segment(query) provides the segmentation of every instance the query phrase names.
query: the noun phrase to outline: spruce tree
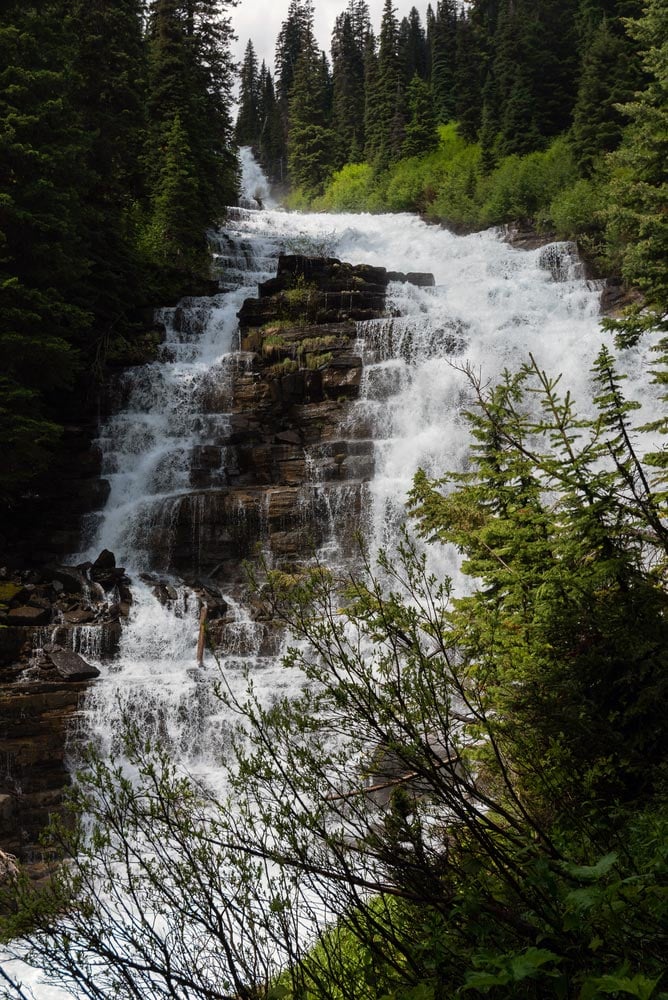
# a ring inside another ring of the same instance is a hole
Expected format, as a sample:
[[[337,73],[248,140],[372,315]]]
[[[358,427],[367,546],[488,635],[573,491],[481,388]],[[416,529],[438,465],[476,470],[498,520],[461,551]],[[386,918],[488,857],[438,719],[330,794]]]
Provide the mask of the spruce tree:
[[[631,35],[640,44],[643,66],[648,78],[647,84],[623,110],[630,120],[621,148],[613,155],[614,172],[609,212],[608,233],[612,246],[619,248],[624,278],[640,287],[644,296],[642,307],[632,310],[618,325],[618,333],[623,343],[633,343],[643,331],[657,329],[668,334],[668,169],[668,9],[662,0],[648,0],[643,16],[629,24]],[[661,383],[667,384],[668,346],[665,336],[659,347],[662,367],[656,377]],[[665,452],[655,458],[656,464],[666,466]]]
[[[360,41],[353,24],[352,13],[348,10],[337,18],[332,37],[333,120],[333,127],[336,138],[336,148],[335,165],[339,167],[348,162],[358,162],[362,157],[365,143],[364,120],[365,95],[364,38]]]
[[[392,0],[385,0],[381,25],[377,64],[369,63],[367,117],[367,158],[371,159],[377,168],[382,169],[400,157],[404,138],[406,119],[405,90],[399,53],[399,34],[397,17]],[[374,73],[376,78],[370,83],[370,78]]]
[[[399,52],[403,73],[404,82],[408,86],[416,74],[422,79],[426,80],[429,72],[429,61],[426,34],[416,7],[412,7],[408,16],[402,19],[399,29]]]
[[[260,68],[258,88],[258,109],[259,127],[258,150],[259,160],[270,179],[277,182],[284,180],[285,168],[282,124],[279,110],[275,95],[273,79],[263,60]]]
[[[435,110],[438,121],[444,123],[454,119],[456,106],[455,82],[456,78],[457,16],[456,0],[439,0],[433,29],[431,58],[432,62],[431,81]]]
[[[429,152],[438,145],[438,137],[430,87],[416,73],[411,82],[408,89],[407,99],[410,112],[410,119],[406,127],[404,143],[402,149],[403,157],[419,156]]]
[[[162,198],[166,150],[177,118],[186,139],[198,185],[198,197],[191,202],[192,245],[198,245],[206,229],[223,215],[226,206],[235,202],[238,183],[236,154],[233,145],[233,127],[231,118],[232,68],[230,46],[233,35],[228,10],[233,5],[231,0],[152,0],[149,21],[149,130],[146,151],[146,160],[150,175],[153,212],[158,212],[158,202]]]
[[[203,231],[192,229],[192,215],[200,211],[199,205],[201,194],[196,163],[189,145],[188,136],[177,113],[165,138],[164,153],[159,177],[155,186],[152,233],[156,255],[170,266],[181,265],[187,268],[196,268],[201,265],[205,247]]]
[[[248,40],[240,74],[239,107],[235,129],[235,140],[241,146],[249,146],[257,150],[259,142],[259,131],[261,124],[259,107],[260,95],[260,84],[257,61],[252,41]]]
[[[97,354],[102,358],[110,337],[126,333],[133,322],[132,310],[143,299],[142,276],[136,254],[134,224],[137,207],[145,202],[146,181],[141,168],[141,151],[146,127],[145,108],[146,65],[142,26],[142,10],[139,0],[123,0],[115,4],[107,0],[73,0],[68,12],[69,30],[77,40],[71,70],[72,99],[78,119],[89,139],[85,160],[88,178],[81,229],[90,265],[79,289],[82,300],[93,316]]]
[[[302,51],[297,61],[289,101],[289,121],[288,166],[291,184],[311,195],[320,193],[334,165],[334,135],[331,128],[330,107],[330,83],[327,63],[323,53],[318,52],[313,33],[311,16],[308,23]]]
[[[585,175],[589,175],[602,154],[613,151],[620,143],[626,120],[619,106],[630,100],[640,80],[636,55],[628,39],[621,34],[621,25],[616,26],[605,17],[592,32],[583,56],[577,99],[574,110],[572,133],[572,144],[579,168]]]
[[[88,270],[87,249],[82,234],[83,207],[81,197],[89,185],[86,163],[90,147],[72,106],[69,71],[76,41],[69,32],[63,4],[56,1],[37,4],[17,0],[6,5],[0,29],[0,370],[0,505],[10,504],[38,472],[47,467],[59,433],[58,417],[66,408],[61,394],[71,387],[78,364],[78,350],[85,342],[91,318],[80,302],[79,287]]]
[[[468,142],[476,142],[482,119],[482,79],[481,70],[483,59],[474,25],[463,9],[457,18],[456,41],[456,60],[454,86],[455,96],[455,115],[460,133]]]

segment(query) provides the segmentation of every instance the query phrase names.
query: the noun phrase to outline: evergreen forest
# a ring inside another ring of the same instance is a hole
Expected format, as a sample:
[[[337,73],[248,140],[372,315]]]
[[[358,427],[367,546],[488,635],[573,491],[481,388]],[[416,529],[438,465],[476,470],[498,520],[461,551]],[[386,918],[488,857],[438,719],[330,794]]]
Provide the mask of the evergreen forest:
[[[238,720],[222,762],[230,795],[220,802],[136,725],[125,724],[114,759],[88,752],[71,793],[71,812],[53,821],[46,843],[68,860],[38,886],[18,873],[0,895],[0,942],[88,1000],[352,1000],[668,1000],[668,544],[665,399],[668,321],[668,4],[663,0],[445,0],[400,19],[391,0],[374,27],[366,0],[350,0],[336,19],[329,54],[316,44],[313,0],[291,0],[276,43],[275,65],[259,64],[252,39],[238,68],[231,57],[234,0],[6,0],[0,23],[0,509],[18,506],[56,455],[62,426],[95,392],[110,357],[125,358],[146,329],[146,310],[207,288],[207,233],[238,199],[238,147],[250,146],[288,207],[301,212],[413,212],[462,234],[504,223],[577,242],[590,267],[625,284],[633,303],[604,325],[591,376],[594,416],[582,417],[557,372],[545,372],[531,356],[494,386],[465,367],[471,452],[465,469],[417,474],[407,504],[407,525],[393,556],[360,554],[360,571],[346,576],[316,563],[294,573],[254,563],[247,585],[266,620],[280,621],[294,638],[282,665],[304,679],[298,695],[262,702],[251,675],[242,698],[222,678],[214,694]],[[643,343],[653,346],[645,378],[664,406],[640,428],[615,354]],[[431,574],[425,548],[457,550],[467,589]],[[28,991],[0,965],[0,996],[29,1000]],[[297,305],[309,294],[304,285],[289,289]]]
[[[238,167],[233,139],[230,0],[117,0],[46,0],[36,3],[7,0],[0,21],[0,509],[10,511],[40,474],[54,467],[63,423],[76,417],[95,396],[98,376],[109,356],[125,352],[146,327],[143,310],[197,288],[208,271],[206,231],[236,199]]]
[[[580,249],[600,274],[619,274],[632,283],[642,282],[648,259],[639,267],[638,253],[665,257],[666,245],[660,205],[666,155],[665,16],[661,4],[632,0],[474,0],[465,4],[444,0],[428,5],[424,19],[415,6],[401,21],[391,0],[385,1],[380,27],[372,25],[366,0],[351,0],[336,19],[329,55],[319,49],[314,35],[312,0],[293,0],[276,42],[275,74],[257,60],[251,39],[242,64],[237,142],[252,147],[271,179],[289,187],[288,206],[329,211],[412,211],[462,232],[513,222],[579,241]]]

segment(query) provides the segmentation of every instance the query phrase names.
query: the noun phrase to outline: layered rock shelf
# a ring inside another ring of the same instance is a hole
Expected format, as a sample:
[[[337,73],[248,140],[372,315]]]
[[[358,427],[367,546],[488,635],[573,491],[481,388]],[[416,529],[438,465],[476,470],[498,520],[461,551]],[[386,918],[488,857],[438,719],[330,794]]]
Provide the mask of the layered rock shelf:
[[[115,655],[120,637],[122,617],[127,616],[132,599],[125,570],[116,566],[113,554],[104,551],[96,561],[75,567],[56,565],[14,573],[0,569],[0,736],[3,766],[0,772],[0,847],[30,863],[33,873],[39,874],[43,858],[38,838],[51,813],[59,807],[69,778],[66,760],[68,741],[74,738],[72,724],[88,682],[99,675],[99,670],[87,661],[86,656],[98,659]]]
[[[239,350],[211,368],[197,386],[193,412],[210,428],[188,456],[189,488],[155,502],[141,528],[141,543],[151,562],[143,578],[163,604],[176,601],[173,578],[183,578],[206,613],[209,640],[224,654],[239,646],[241,632],[224,595],[244,596],[244,562],[259,552],[275,566],[291,570],[333,540],[343,556],[351,553],[364,509],[366,484],[374,472],[373,428],[364,407],[357,407],[363,372],[357,324],[388,317],[386,293],[390,280],[433,286],[432,275],[389,272],[383,268],[351,265],[334,259],[281,255],[276,276],[260,285],[257,297],[246,299],[239,313]],[[86,661],[114,657],[132,598],[131,581],[107,550],[94,562],[74,567],[55,564],[19,572],[5,571],[0,583],[0,728],[5,764],[0,780],[0,847],[40,867],[38,836],[51,811],[59,807],[67,780],[66,750],[82,695],[98,671]],[[256,606],[258,655],[273,655],[277,648],[276,630]],[[102,506],[109,486],[99,475],[99,455],[94,451],[84,470],[98,473],[87,490],[100,493],[95,505],[86,497],[86,507]],[[198,324],[197,314],[185,302],[171,319],[179,337],[189,337],[188,323]],[[61,505],[60,522],[53,527],[57,543],[44,551],[57,551],[72,528]],[[78,471],[62,488],[68,497],[80,479]],[[123,406],[122,389],[114,405]]]

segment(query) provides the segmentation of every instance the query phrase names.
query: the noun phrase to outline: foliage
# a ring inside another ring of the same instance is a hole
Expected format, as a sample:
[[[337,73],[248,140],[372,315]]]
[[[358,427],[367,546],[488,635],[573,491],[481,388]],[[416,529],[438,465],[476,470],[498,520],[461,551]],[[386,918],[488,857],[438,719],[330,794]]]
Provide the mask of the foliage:
[[[375,177],[372,166],[365,164],[354,164],[350,163],[335,172],[328,184],[323,195],[314,201],[313,206],[316,210],[344,212],[360,212],[369,210],[369,204],[373,194]]]
[[[270,570],[256,584],[268,615],[286,621],[293,638],[284,665],[301,684],[297,694],[262,703],[251,686],[238,698],[221,682],[221,696],[241,721],[224,761],[230,797],[220,801],[174,768],[167,748],[155,748],[132,727],[124,733],[125,766],[91,759],[73,794],[87,823],[55,828],[70,860],[39,899],[27,885],[18,885],[19,909],[6,923],[6,935],[20,934],[57,983],[82,985],[90,997],[294,998],[352,1000],[403,997],[425,1000],[493,991],[500,998],[588,1000],[615,993],[657,1000],[665,995],[667,779],[665,575],[668,533],[636,448],[629,404],[609,352],[602,348],[593,373],[598,413],[587,422],[578,417],[572,398],[532,362],[489,391],[467,372],[475,404],[469,416],[475,443],[469,470],[436,483],[418,475],[411,501],[421,535],[459,547],[474,586],[466,597],[453,598],[449,581],[431,576],[426,555],[410,535],[351,580],[339,580],[317,565],[294,576]]]
[[[145,5],[136,0],[111,5],[103,0],[20,2],[6,3],[0,33],[0,309],[0,504],[5,512],[39,485],[39,476],[56,460],[62,423],[89,415],[107,353],[143,334],[142,310],[192,283],[192,271],[209,270],[204,251],[205,231],[236,198],[236,158],[232,148],[229,109],[231,84],[229,0],[153,0],[145,32]]]
[[[480,188],[484,199],[480,210],[482,219],[489,224],[497,224],[509,219],[534,219],[539,225],[547,220],[545,216],[541,217],[557,194],[576,180],[577,175],[568,144],[562,139],[556,141],[544,152],[534,152],[522,157],[510,156],[501,161],[497,167]]]
[[[643,17],[629,25],[634,37],[641,41],[644,67],[648,77],[648,84],[624,110],[631,120],[621,147],[614,157],[615,171],[612,178],[608,230],[609,239],[621,252],[623,275],[643,290],[649,310],[644,316],[631,315],[620,331],[628,341],[645,329],[668,329],[668,217],[666,212],[668,135],[668,16],[663,3],[649,0]]]

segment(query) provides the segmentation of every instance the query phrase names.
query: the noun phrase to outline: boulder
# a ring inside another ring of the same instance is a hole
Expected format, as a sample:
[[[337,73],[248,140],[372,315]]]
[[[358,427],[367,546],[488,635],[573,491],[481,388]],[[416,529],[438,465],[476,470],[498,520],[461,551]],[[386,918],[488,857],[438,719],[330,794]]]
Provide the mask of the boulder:
[[[116,567],[116,560],[114,554],[105,548],[98,556],[94,562],[92,567],[93,571],[107,571]]]
[[[49,607],[45,608],[37,607],[30,605],[25,605],[9,609],[4,619],[8,625],[29,626],[40,626],[49,624],[51,620],[51,611]]]
[[[50,574],[53,580],[59,582],[62,586],[64,592],[68,594],[79,594],[85,591],[88,587],[88,581],[81,569],[67,566],[57,566],[51,568]]]
[[[100,670],[88,663],[76,652],[52,646],[44,653],[59,675],[64,679],[70,681],[80,681],[92,679],[100,676]]]

